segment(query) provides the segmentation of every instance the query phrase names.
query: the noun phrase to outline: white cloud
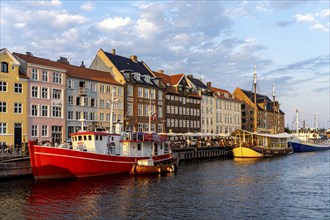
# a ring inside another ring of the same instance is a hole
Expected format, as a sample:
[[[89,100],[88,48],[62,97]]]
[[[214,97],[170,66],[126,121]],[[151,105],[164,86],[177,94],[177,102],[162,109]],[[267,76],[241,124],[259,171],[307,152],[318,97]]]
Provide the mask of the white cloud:
[[[53,0],[49,1],[30,1],[29,3],[32,5],[39,7],[46,7],[44,6],[49,7],[47,6],[56,7],[60,7],[62,6],[62,2],[59,0]]]
[[[298,14],[297,14],[294,16],[297,21],[300,22],[310,23],[312,29],[319,30],[327,32],[329,32],[329,23],[330,9],[326,9],[316,13],[308,13],[304,15]],[[323,25],[322,22],[325,22]]]
[[[113,18],[109,18],[105,19],[98,24],[97,26],[101,29],[113,30],[115,29],[129,25],[131,22],[131,18],[127,17],[123,18],[124,17],[117,17]]]
[[[296,20],[298,21],[313,22],[317,22],[317,21],[314,14],[308,14],[304,15],[299,14],[295,15]]]
[[[90,2],[88,2],[80,6],[81,9],[85,11],[91,11],[95,9],[95,6]]]
[[[50,14],[50,16],[52,16],[54,20],[53,21],[54,24],[60,26],[60,27],[64,27],[68,25],[69,24],[73,24],[71,23],[78,24],[82,24],[88,20],[83,16],[79,15],[68,14],[67,12],[45,12]]]
[[[136,27],[137,31],[140,35],[140,37],[147,39],[152,36],[152,35],[158,31],[158,26],[149,20],[145,19],[139,19],[137,22]]]
[[[26,23],[20,22],[22,23],[18,23],[14,24],[15,27],[20,28],[24,28],[26,25]]]

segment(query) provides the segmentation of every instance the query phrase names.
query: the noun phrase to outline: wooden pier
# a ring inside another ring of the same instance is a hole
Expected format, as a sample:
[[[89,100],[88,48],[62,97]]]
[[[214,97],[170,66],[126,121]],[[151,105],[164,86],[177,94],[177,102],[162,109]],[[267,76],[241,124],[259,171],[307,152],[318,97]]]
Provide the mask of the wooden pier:
[[[29,157],[25,156],[26,157],[20,156],[10,156],[6,157],[0,157],[0,179],[15,178],[30,176],[32,176],[32,169],[30,165]]]
[[[233,157],[232,150],[231,148],[227,147],[186,147],[184,148],[178,148],[172,149],[173,156],[180,159],[181,160],[192,160],[199,159],[218,158],[228,158],[228,159]]]

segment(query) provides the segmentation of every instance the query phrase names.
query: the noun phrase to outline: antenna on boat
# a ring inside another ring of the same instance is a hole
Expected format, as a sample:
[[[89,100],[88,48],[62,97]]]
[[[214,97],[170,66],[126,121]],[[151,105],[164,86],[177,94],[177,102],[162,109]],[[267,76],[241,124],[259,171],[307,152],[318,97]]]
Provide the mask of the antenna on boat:
[[[84,121],[85,121],[84,117],[84,113],[82,112],[80,112],[80,117],[79,121],[81,121],[81,131],[84,131]]]
[[[111,92],[111,96],[110,109],[110,124],[109,131],[110,135],[112,133],[113,125],[113,102],[115,101],[114,98],[114,91],[115,93],[114,88]]]
[[[257,105],[256,91],[257,85],[257,80],[256,65],[254,65],[254,78],[253,82],[254,86],[254,105],[255,103],[254,110],[254,127],[253,131],[256,132],[257,132],[257,108],[258,110]]]
[[[151,131],[151,94],[149,94],[150,98],[149,96],[149,124],[148,129],[150,133]]]

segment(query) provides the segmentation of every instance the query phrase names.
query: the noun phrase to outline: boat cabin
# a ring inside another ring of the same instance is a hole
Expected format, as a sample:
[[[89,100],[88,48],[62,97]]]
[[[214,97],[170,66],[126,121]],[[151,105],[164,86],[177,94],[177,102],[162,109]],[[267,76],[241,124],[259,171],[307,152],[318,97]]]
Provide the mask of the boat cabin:
[[[231,136],[233,136],[236,143],[240,146],[248,147],[257,146],[271,148],[287,148],[289,139],[292,136],[286,133],[278,134],[268,134],[256,133],[243,130],[239,129],[238,129],[232,133]]]
[[[170,152],[169,144],[168,140],[168,136],[166,135],[154,133],[138,132],[132,132],[128,133],[122,133],[120,142],[122,143],[123,156],[130,156],[143,157],[147,156],[149,157],[153,156],[166,154]]]
[[[104,132],[78,132],[71,135],[72,145],[72,149],[77,150],[96,153],[105,154],[115,155],[119,156],[142,157],[149,157],[153,156],[166,154],[170,152],[169,144],[167,135],[159,134],[155,133],[135,132],[124,133],[118,134],[111,134]]]
[[[109,154],[120,155],[119,140],[120,142],[120,135],[116,134],[111,134],[104,132],[79,132],[77,133],[71,134],[72,146],[74,150],[86,151],[91,152],[105,154]]]

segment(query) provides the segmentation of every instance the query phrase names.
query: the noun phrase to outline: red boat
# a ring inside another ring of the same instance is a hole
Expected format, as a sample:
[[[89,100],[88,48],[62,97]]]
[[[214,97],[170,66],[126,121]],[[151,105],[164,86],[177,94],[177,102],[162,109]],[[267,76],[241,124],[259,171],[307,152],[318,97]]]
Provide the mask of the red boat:
[[[37,145],[34,141],[29,141],[30,162],[35,180],[37,179],[73,178],[116,174],[123,173],[130,173],[135,165],[137,165],[139,160],[152,159],[156,165],[162,162],[173,161],[172,153],[167,141],[168,139],[167,135],[163,135],[155,133],[149,133],[137,132],[117,134],[111,134],[104,132],[80,132],[71,134],[72,146],[65,145],[57,147]]]

